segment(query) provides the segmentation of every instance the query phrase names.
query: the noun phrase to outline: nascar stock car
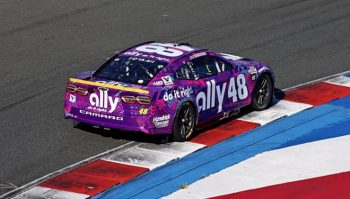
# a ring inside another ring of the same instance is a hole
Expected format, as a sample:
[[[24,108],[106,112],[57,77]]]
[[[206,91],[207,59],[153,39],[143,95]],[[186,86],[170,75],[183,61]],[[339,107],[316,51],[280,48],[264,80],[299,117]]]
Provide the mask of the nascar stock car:
[[[174,141],[183,141],[188,139],[194,131],[235,113],[243,107],[250,105],[253,110],[264,110],[270,105],[273,98],[274,82],[274,74],[270,67],[262,62],[233,55],[214,52],[206,49],[196,48],[186,43],[179,44],[169,43],[146,42],[138,45],[116,54],[95,71],[87,71],[69,79],[66,89],[64,108],[65,117],[81,123],[107,128],[117,129],[125,131],[139,131],[149,134],[162,134],[171,136]]]

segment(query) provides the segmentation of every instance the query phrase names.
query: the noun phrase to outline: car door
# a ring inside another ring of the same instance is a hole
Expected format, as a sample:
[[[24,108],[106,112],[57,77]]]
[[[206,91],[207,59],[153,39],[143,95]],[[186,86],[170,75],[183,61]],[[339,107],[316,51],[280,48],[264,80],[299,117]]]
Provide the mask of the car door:
[[[219,75],[222,74],[226,79],[226,91],[224,99],[223,111],[227,112],[227,113],[231,111],[236,110],[248,104],[249,91],[247,85],[248,81],[246,77],[246,67],[240,65],[238,66],[234,65],[219,57],[213,56],[214,65],[218,68]]]
[[[228,93],[228,103],[231,107],[228,109],[234,110],[238,109],[242,107],[250,104],[251,96],[254,88],[253,86],[256,80],[256,68],[250,65],[245,62],[235,62],[243,58],[233,55],[226,54],[222,54],[224,58],[218,58],[231,65]]]
[[[180,67],[176,73],[177,79],[182,79],[186,81],[186,84],[191,85],[193,92],[193,97],[196,104],[198,115],[198,124],[200,125],[207,122],[211,120],[215,120],[219,117],[222,117],[222,115],[229,106],[224,103],[225,101],[229,78],[231,74],[230,70],[222,70],[223,66],[218,64],[213,56],[206,55],[204,56],[197,57],[188,61]]]

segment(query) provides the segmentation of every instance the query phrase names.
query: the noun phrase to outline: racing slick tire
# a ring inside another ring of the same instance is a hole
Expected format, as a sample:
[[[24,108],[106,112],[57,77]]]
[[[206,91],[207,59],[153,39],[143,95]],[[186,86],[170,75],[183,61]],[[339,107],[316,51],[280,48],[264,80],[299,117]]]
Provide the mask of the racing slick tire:
[[[253,94],[251,106],[254,111],[259,111],[267,109],[272,103],[273,99],[273,93],[274,89],[273,88],[273,84],[271,79],[269,75],[265,74],[261,74],[263,75],[259,78],[257,83],[254,89]]]
[[[195,109],[192,103],[187,101],[187,102],[182,103],[176,114],[173,127],[172,134],[173,141],[177,142],[181,142],[185,141],[189,138],[190,138],[193,133],[195,128],[196,116]]]

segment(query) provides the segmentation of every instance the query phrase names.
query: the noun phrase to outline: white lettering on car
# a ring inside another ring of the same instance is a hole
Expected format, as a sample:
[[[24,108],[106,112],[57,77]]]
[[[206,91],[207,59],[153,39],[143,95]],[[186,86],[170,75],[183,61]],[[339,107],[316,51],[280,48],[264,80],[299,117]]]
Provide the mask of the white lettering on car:
[[[91,112],[83,110],[79,110],[80,114],[86,115],[94,117],[109,119],[113,120],[122,121],[123,121],[123,117],[116,116],[103,114],[99,113]]]
[[[186,88],[184,87],[180,87],[176,90],[174,90],[166,91],[163,96],[163,100],[166,101],[170,101],[174,99],[178,99],[186,97],[189,97],[193,92],[192,88],[188,86]]]
[[[227,82],[223,83],[221,91],[220,90],[220,86],[217,86],[216,89],[218,97],[218,103],[219,101],[218,108],[218,113],[222,111],[222,106],[225,92],[226,88],[226,83]]]
[[[97,107],[102,108],[107,110],[110,106],[110,110],[107,112],[111,113],[115,110],[120,99],[116,97],[115,96],[114,100],[112,96],[108,96],[108,89],[104,88],[99,88],[99,95],[95,94],[97,93],[92,93],[89,98],[89,101],[91,105]]]
[[[220,85],[216,85],[216,84],[215,80],[209,80],[211,81],[206,81],[207,89],[206,88],[206,93],[203,91],[199,92],[196,97],[196,102],[198,109],[199,112],[207,110],[216,107],[216,98],[218,102],[218,113],[222,112],[222,108],[225,94],[226,90],[227,82],[225,82]],[[234,76],[230,78],[228,89],[228,98],[232,98],[232,102],[237,102],[238,98],[240,100],[246,99],[248,96],[248,90],[246,84],[245,78],[243,74],[239,74],[236,80]],[[237,84],[237,89],[236,87]]]
[[[153,117],[153,120],[152,120],[156,128],[163,128],[168,126],[170,118],[170,116],[171,115],[167,114],[159,117]]]

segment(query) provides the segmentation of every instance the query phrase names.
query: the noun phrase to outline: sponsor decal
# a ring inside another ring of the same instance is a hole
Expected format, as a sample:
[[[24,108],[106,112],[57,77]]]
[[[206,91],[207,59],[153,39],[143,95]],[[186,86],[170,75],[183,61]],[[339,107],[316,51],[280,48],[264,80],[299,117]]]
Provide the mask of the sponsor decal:
[[[92,112],[83,110],[79,110],[80,114],[85,115],[86,115],[99,118],[103,118],[113,120],[119,121],[123,121],[123,117],[121,117],[110,115],[99,113]]]
[[[128,51],[122,54],[126,55],[135,56],[140,56],[144,54],[142,53],[134,51],[135,52],[133,52]]]
[[[162,86],[164,84],[163,81],[159,80],[161,81],[157,81],[153,82],[153,85],[158,86]]]
[[[199,77],[197,73],[196,73],[194,69],[193,64],[192,62],[188,62],[187,64],[189,69],[190,69],[191,73],[195,78],[196,80],[200,78]]]
[[[129,57],[129,60],[137,61],[149,63],[155,63],[155,60],[142,58],[143,57]]]
[[[91,107],[87,107],[90,109],[106,112],[111,113],[116,109],[117,105],[120,100],[120,98],[116,97],[108,96],[108,89],[99,87],[99,94],[94,93],[90,94],[89,100]]]
[[[257,71],[257,70],[254,66],[250,66],[248,70],[248,73],[252,74],[251,75],[251,79],[254,80],[256,79]]]
[[[199,112],[202,111],[213,108],[216,106],[216,97],[218,100],[218,113],[222,111],[222,105],[227,83],[226,82],[221,85],[217,85],[216,87],[216,83],[215,80],[209,80],[211,81],[206,81],[207,89],[207,91],[205,92],[203,91],[198,93],[196,97],[196,101],[198,108]],[[217,98],[216,96],[217,94]]]
[[[196,97],[196,101],[198,109],[199,112],[211,109],[217,107],[219,114],[222,110],[222,107],[224,99],[224,96],[226,96],[226,92],[227,82],[224,82],[224,83],[220,85],[216,85],[216,81],[214,80],[209,80],[211,81],[206,81],[207,88],[205,93],[205,91],[203,91],[199,92]],[[228,98],[232,98],[232,102],[237,102],[238,100],[242,100],[248,97],[248,90],[246,84],[245,76],[243,74],[239,74],[235,80],[235,77],[231,77],[229,83],[227,90],[227,96]]]
[[[257,70],[254,66],[250,66],[248,70],[249,73],[252,74],[257,74]]]
[[[152,120],[156,128],[163,128],[168,126],[170,118],[170,115],[169,114],[165,114],[165,115],[158,117],[153,117],[153,120]]]
[[[69,100],[71,103],[75,103],[76,101],[76,96],[72,94],[69,95]]]
[[[171,76],[169,75],[167,76],[165,76],[161,77],[161,78],[164,83],[164,85],[173,85],[173,81]]]
[[[192,88],[188,86],[186,88],[182,87],[179,87],[179,89],[167,91],[164,93],[163,98],[164,101],[167,101],[175,99],[179,99],[185,97],[189,97],[193,92]]]

